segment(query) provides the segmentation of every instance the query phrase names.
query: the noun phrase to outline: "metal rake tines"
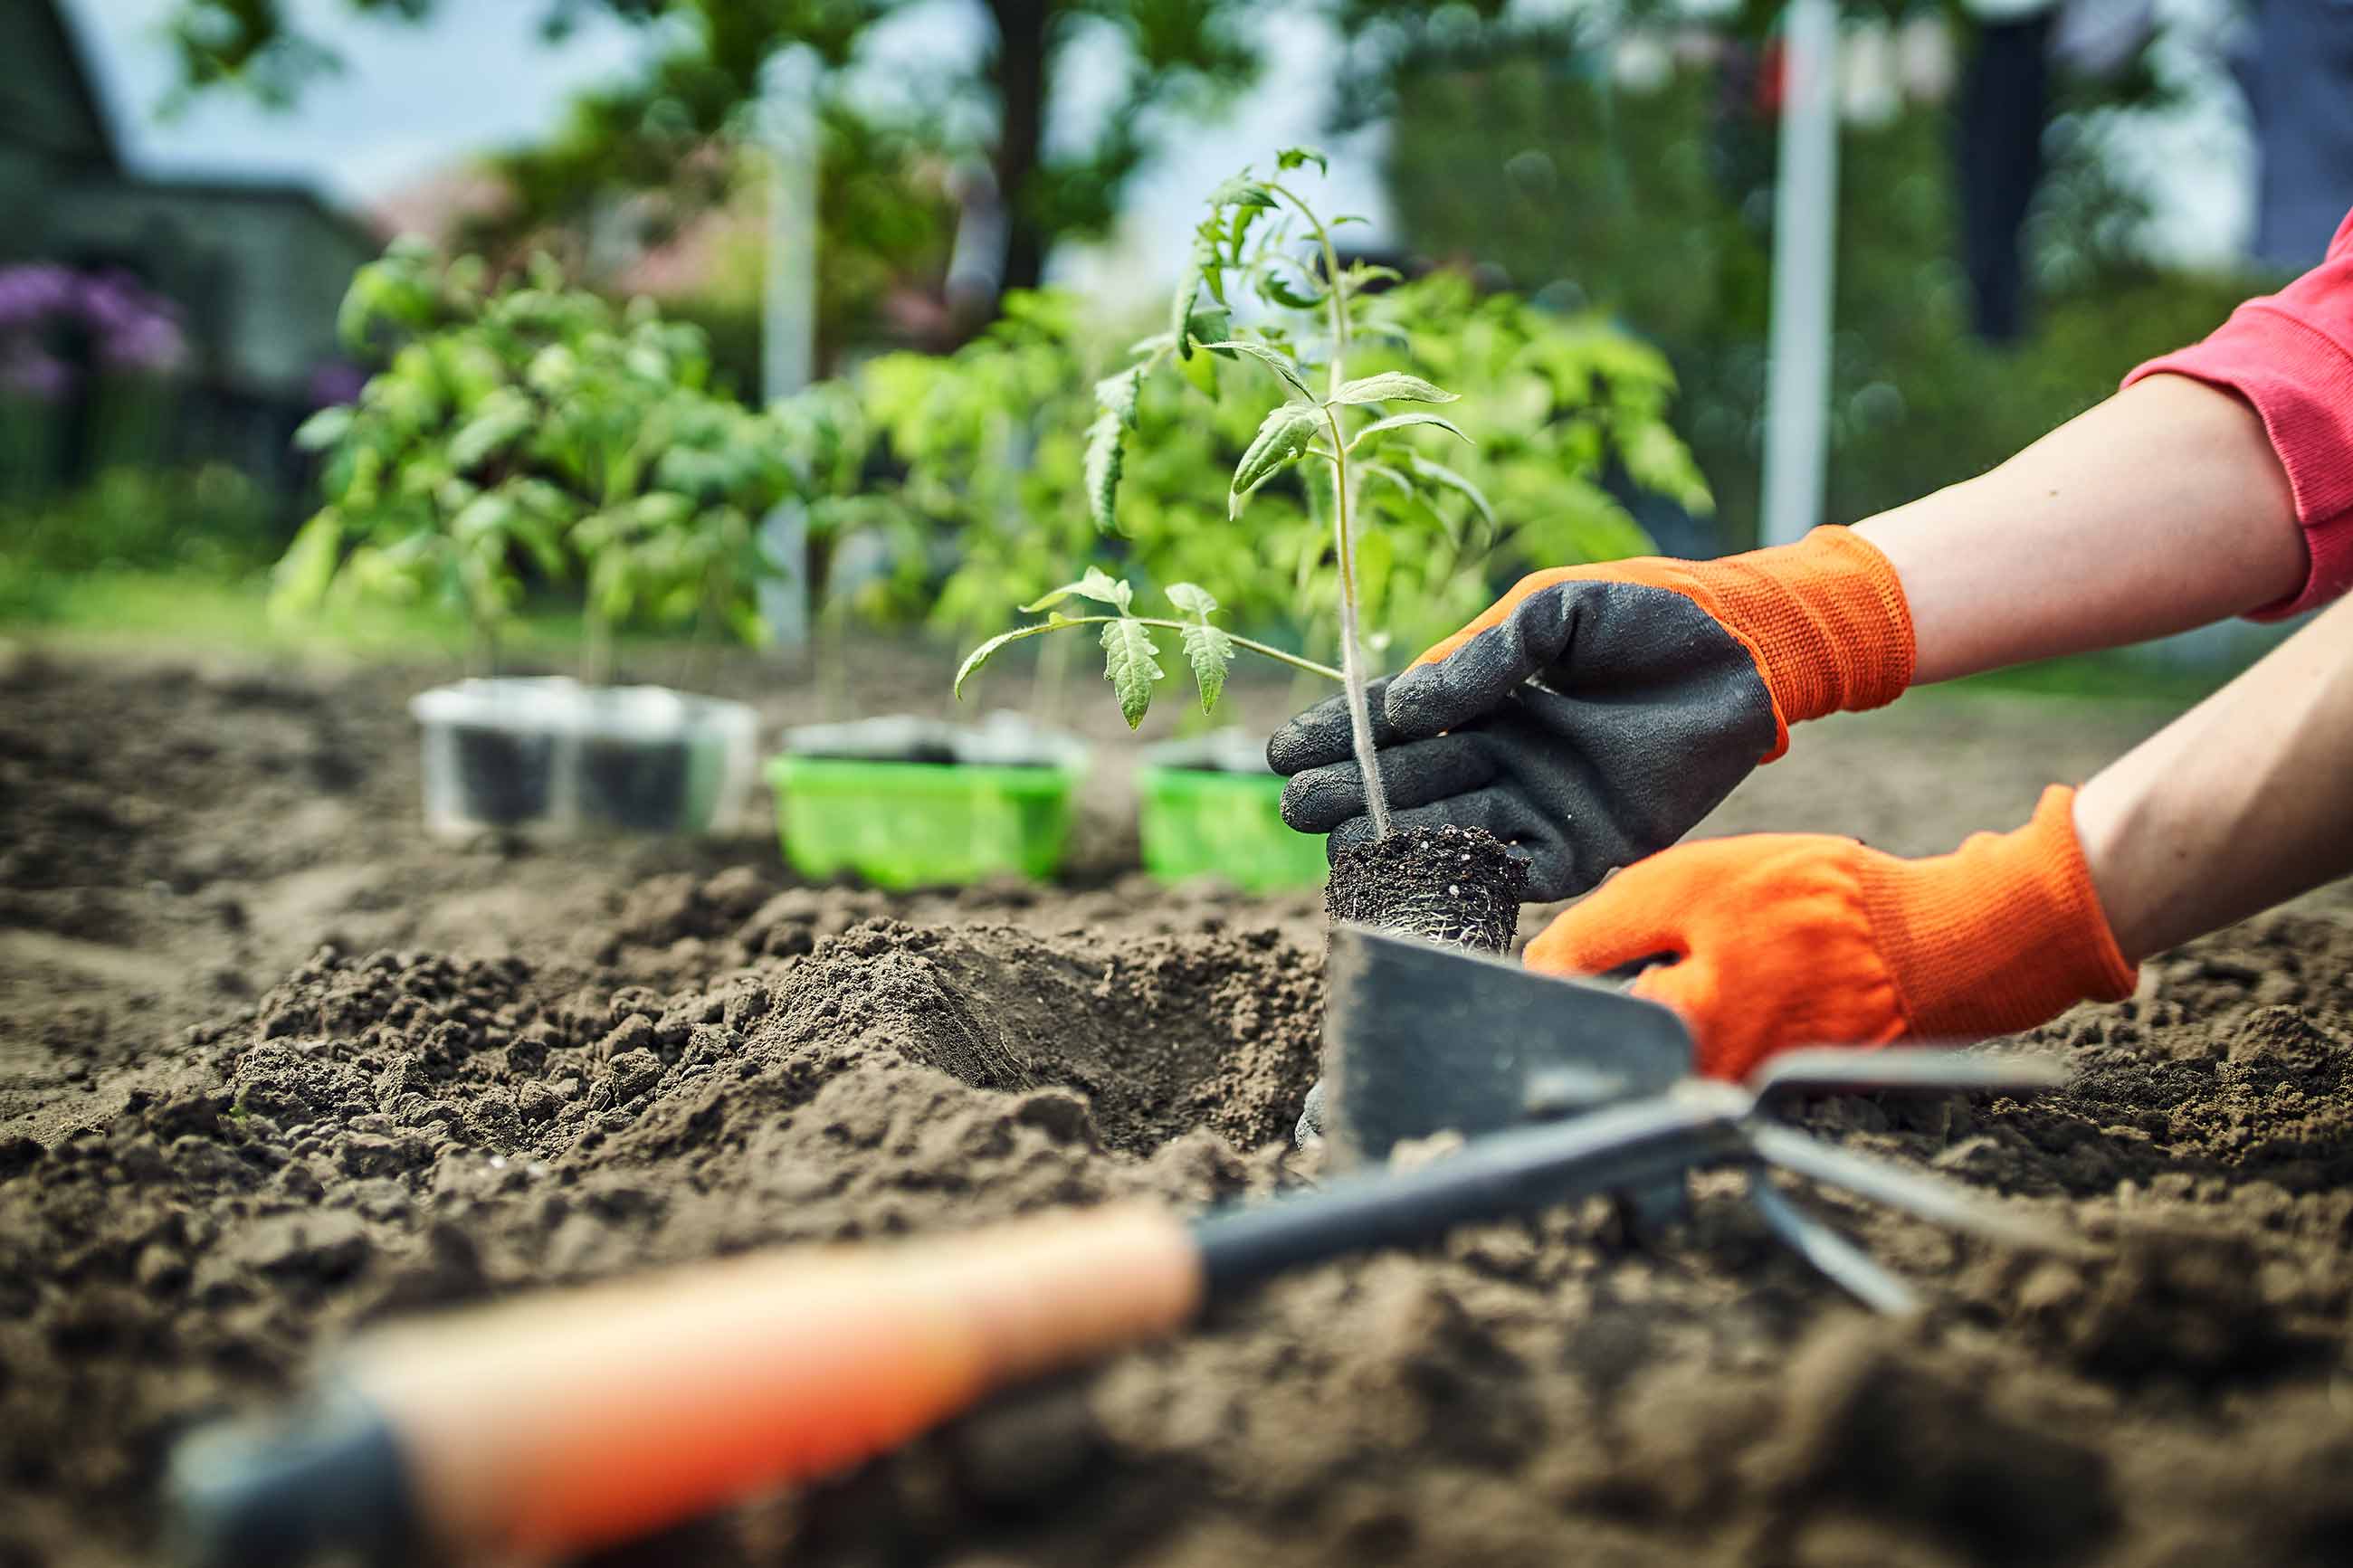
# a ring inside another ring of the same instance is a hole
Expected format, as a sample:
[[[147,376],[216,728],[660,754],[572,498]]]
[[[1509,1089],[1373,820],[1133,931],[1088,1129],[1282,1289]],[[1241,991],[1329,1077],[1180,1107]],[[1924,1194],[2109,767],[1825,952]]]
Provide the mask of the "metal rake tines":
[[[1922,1304],[1913,1289],[1840,1232],[1773,1187],[1767,1173],[1773,1168],[2007,1247],[2050,1253],[2081,1254],[2084,1244],[2054,1225],[2018,1214],[1938,1177],[1819,1140],[1756,1114],[1772,1097],[1793,1092],[1869,1091],[2037,1093],[2059,1086],[2070,1076],[2066,1064],[2056,1057],[1936,1050],[1872,1054],[1819,1050],[1788,1053],[1764,1066],[1745,1086],[1754,1097],[1750,1114],[1742,1119],[1741,1135],[1754,1161],[1747,1195],[1771,1232],[1836,1283],[1875,1310],[1894,1314],[1915,1312]]]

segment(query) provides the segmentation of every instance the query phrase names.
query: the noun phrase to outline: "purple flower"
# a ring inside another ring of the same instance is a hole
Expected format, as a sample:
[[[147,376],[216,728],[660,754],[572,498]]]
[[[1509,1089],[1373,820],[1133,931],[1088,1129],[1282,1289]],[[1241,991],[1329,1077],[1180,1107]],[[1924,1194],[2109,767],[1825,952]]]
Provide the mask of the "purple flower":
[[[38,340],[57,322],[77,322],[90,331],[97,359],[111,367],[158,374],[176,367],[185,357],[186,343],[171,304],[125,274],[81,275],[56,264],[36,263],[0,269],[0,358],[12,384],[45,396],[57,395],[71,384],[70,371],[37,346]]]
[[[319,363],[312,371],[306,388],[307,406],[312,410],[356,403],[367,380],[366,373],[350,362],[339,359],[329,359]]]
[[[25,328],[65,310],[73,300],[77,291],[75,276],[62,266],[37,263],[0,268],[0,331]]]

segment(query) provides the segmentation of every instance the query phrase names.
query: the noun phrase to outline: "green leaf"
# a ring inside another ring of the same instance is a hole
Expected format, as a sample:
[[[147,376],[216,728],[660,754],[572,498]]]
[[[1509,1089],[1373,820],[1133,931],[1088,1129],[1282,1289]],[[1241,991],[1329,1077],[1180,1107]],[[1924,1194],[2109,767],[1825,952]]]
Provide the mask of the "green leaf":
[[[1490,526],[1495,526],[1497,520],[1493,509],[1480,487],[1457,470],[1409,451],[1404,457],[1409,470],[1424,483],[1453,490],[1465,497]]]
[[[1273,208],[1277,200],[1264,184],[1244,172],[1229,177],[1212,191],[1208,201],[1213,208],[1238,206]],[[1284,164],[1286,169],[1297,164]]]
[[[1217,396],[1216,356],[1206,353],[1178,361],[1177,369],[1186,380],[1205,395],[1213,399]]]
[[[1319,149],[1307,146],[1295,146],[1281,150],[1276,156],[1279,171],[1289,172],[1313,162],[1320,172],[1328,175],[1328,162],[1325,154]]]
[[[1296,404],[1287,404],[1269,412],[1237,467],[1229,487],[1229,518],[1239,518],[1249,493],[1278,469],[1303,455],[1324,422],[1314,409]]]
[[[1350,439],[1347,449],[1353,452],[1366,439],[1387,432],[1415,426],[1427,426],[1440,428],[1467,443],[1472,439],[1451,422],[1435,415],[1420,412],[1410,412],[1379,418],[1358,430]]]
[[[1030,603],[1019,606],[1022,614],[1035,614],[1046,611],[1074,595],[1088,598],[1113,607],[1123,615],[1129,613],[1133,599],[1133,587],[1124,581],[1113,579],[1099,567],[1090,566],[1081,580],[1055,589]]]
[[[1217,611],[1219,605],[1214,596],[1198,585],[1188,582],[1181,582],[1169,585],[1165,595],[1181,610],[1193,615],[1205,616]]]
[[[299,449],[314,452],[322,450],[341,441],[351,427],[355,411],[351,406],[339,405],[322,409],[304,420],[294,434],[293,443]]]
[[[1145,366],[1139,364],[1094,383],[1094,397],[1099,409],[1114,414],[1124,425],[1133,428],[1136,424],[1140,388]]]
[[[1168,331],[1181,362],[1189,361],[1192,353],[1189,339],[1193,308],[1201,286],[1201,276],[1198,266],[1188,268],[1180,279],[1172,296]]]
[[[1181,610],[1195,617],[1194,622],[1182,627],[1183,647],[1198,684],[1203,713],[1211,712],[1220,695],[1237,649],[1231,636],[1209,624],[1207,617],[1219,607],[1216,599],[1205,590],[1191,583],[1177,583],[1166,589],[1166,597]]]
[[[1257,287],[1261,296],[1271,302],[1292,310],[1311,310],[1319,308],[1324,302],[1324,296],[1319,293],[1303,291],[1293,287],[1278,270],[1270,269],[1261,274],[1257,281]]]
[[[1106,533],[1116,532],[1115,498],[1124,468],[1125,426],[1118,411],[1106,406],[1089,427],[1082,468],[1083,485],[1090,515],[1097,531]]]
[[[342,518],[332,508],[322,510],[303,526],[288,550],[273,569],[268,612],[274,616],[303,613],[315,609],[324,599],[336,571],[342,546]]]
[[[968,679],[978,671],[995,653],[1010,643],[1049,629],[1044,626],[1029,626],[1018,628],[992,637],[974,649],[962,663],[954,679],[953,691],[956,700],[962,700],[963,688]]]
[[[1132,730],[1139,726],[1150,705],[1153,681],[1166,677],[1156,659],[1158,650],[1146,626],[1124,615],[1103,626],[1102,645],[1105,654],[1105,677],[1113,686],[1123,714]]]
[[[1303,374],[1293,360],[1261,342],[1246,340],[1224,340],[1199,345],[1209,350],[1246,354],[1268,365],[1301,397],[1312,401],[1314,395]]]
[[[1356,405],[1394,400],[1444,404],[1458,400],[1460,395],[1444,390],[1420,377],[1399,372],[1388,372],[1346,382],[1333,395],[1332,403]]]

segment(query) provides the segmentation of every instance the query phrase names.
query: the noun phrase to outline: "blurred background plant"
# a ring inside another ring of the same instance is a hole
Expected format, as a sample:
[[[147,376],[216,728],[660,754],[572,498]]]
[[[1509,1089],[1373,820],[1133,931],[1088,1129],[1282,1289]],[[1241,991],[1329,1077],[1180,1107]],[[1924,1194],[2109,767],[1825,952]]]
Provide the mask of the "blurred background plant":
[[[1757,524],[1782,6],[1639,0],[566,0],[495,12],[439,0],[141,0],[143,31],[96,0],[37,0],[0,22],[23,68],[0,102],[0,190],[28,220],[0,237],[0,552],[18,579],[128,570],[241,574],[253,547],[119,549],[93,568],[61,520],[117,514],[134,468],[191,531],[228,525],[188,497],[199,468],[232,463],[266,503],[253,527],[282,542],[314,511],[349,509],[352,465],[290,449],[285,437],[320,406],[353,404],[371,374],[448,399],[462,389],[401,345],[462,324],[455,315],[343,347],[333,308],[356,266],[399,231],[479,263],[484,298],[550,256],[533,288],[598,303],[616,343],[643,330],[700,411],[662,421],[669,471],[569,479],[538,441],[596,440],[588,414],[537,421],[520,468],[448,464],[453,424],[412,488],[359,519],[335,552],[428,600],[623,625],[751,628],[762,500],[780,497],[810,541],[805,584],[821,638],[859,618],[972,637],[1011,605],[1090,563],[1136,581],[1215,584],[1238,629],[1328,649],[1330,607],[1300,596],[1324,538],[1300,487],[1277,488],[1240,529],[1201,478],[1229,467],[1253,427],[1179,382],[1146,386],[1116,532],[1096,535],[1080,501],[1091,395],[1176,267],[1165,234],[1235,162],[1287,141],[1334,137],[1341,202],[1374,215],[1341,259],[1392,265],[1410,281],[1368,300],[1409,338],[1366,368],[1414,368],[1465,391],[1493,521],[1462,504],[1380,532],[1371,566],[1392,662],[1524,565],[1652,548],[1706,554],[1752,542]],[[2159,6],[2094,69],[2052,62],[2048,98],[2017,110],[2040,163],[2017,247],[2028,309],[1988,341],[1968,195],[1978,65],[2011,24],[1957,0],[1844,0],[1837,299],[1827,517],[1851,521],[1987,468],[2106,393],[2137,360],[2197,337],[2275,275],[2238,261],[2212,187],[2186,195],[2185,125],[2232,136],[2216,0]],[[777,384],[761,337],[783,249],[814,266],[813,366],[840,381],[762,411],[749,402]],[[372,91],[421,149],[307,183],[284,174]],[[497,34],[496,71],[533,104],[461,142],[432,121],[471,106],[428,71]],[[780,228],[776,113],[795,109],[814,129],[815,229]],[[217,173],[155,154],[235,122],[288,144]],[[602,570],[543,557],[529,535],[610,539]],[[82,598],[16,581],[0,591],[0,616],[72,605]],[[758,424],[782,428],[783,475],[732,457]],[[545,397],[504,360],[491,413]],[[611,398],[651,397],[622,364],[582,369]],[[118,353],[100,341],[127,320],[157,353]],[[638,297],[657,300],[659,329],[631,321]]]
[[[412,602],[436,597],[461,609],[474,627],[484,666],[493,664],[498,629],[521,604],[528,583],[579,578],[586,614],[582,679],[598,684],[612,678],[612,633],[632,624],[765,638],[754,595],[758,579],[772,570],[755,538],[759,520],[808,479],[788,426],[708,391],[709,364],[699,328],[666,321],[642,300],[619,310],[596,294],[567,288],[553,260],[537,260],[524,277],[493,287],[478,258],[441,265],[419,247],[402,245],[359,272],[345,303],[341,327],[356,352],[391,345],[387,367],[368,381],[353,403],[327,407],[306,422],[297,440],[322,455],[324,505],[304,527],[278,569],[273,607],[300,612],[343,595]]]
[[[1018,606],[1096,565],[1152,597],[1184,581],[1208,584],[1237,630],[1324,658],[1335,646],[1336,599],[1330,533],[1305,478],[1286,475],[1261,492],[1243,519],[1229,516],[1225,480],[1260,428],[1265,373],[1248,363],[1198,353],[1188,374],[1145,377],[1118,485],[1113,531],[1099,531],[1087,496],[1084,455],[1099,381],[1124,364],[1136,334],[1089,324],[1078,299],[1052,292],[1008,295],[1001,321],[952,356],[894,353],[864,366],[856,384],[885,439],[892,476],[882,491],[928,527],[944,566],[930,615],[934,626],[967,644],[1007,628]],[[1410,654],[1482,607],[1493,580],[1549,564],[1608,558],[1649,547],[1623,498],[1647,492],[1704,511],[1708,490],[1668,417],[1674,377],[1661,354],[1603,318],[1551,313],[1510,294],[1482,298],[1461,275],[1443,271],[1366,296],[1352,374],[1409,371],[1462,392],[1446,413],[1472,437],[1471,447],[1435,435],[1409,444],[1468,479],[1471,489],[1365,486],[1358,565],[1367,618],[1392,656]],[[1068,638],[1046,639],[1031,710],[1049,719],[1062,710],[1071,665]],[[1267,329],[1305,336],[1316,328],[1316,308],[1268,302],[1261,311]],[[1203,390],[1237,376],[1250,395],[1219,398]]]

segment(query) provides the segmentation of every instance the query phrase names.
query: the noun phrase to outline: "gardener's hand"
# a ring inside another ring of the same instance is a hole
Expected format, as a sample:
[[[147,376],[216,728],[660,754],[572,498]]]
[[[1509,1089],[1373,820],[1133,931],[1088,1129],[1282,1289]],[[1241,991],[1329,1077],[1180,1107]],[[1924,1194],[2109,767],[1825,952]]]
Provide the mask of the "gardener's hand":
[[[1531,858],[1531,897],[1546,901],[1587,890],[1607,872],[1675,842],[1756,765],[1783,752],[1790,722],[1891,702],[1910,683],[1915,645],[1904,592],[1884,555],[1845,528],[1821,527],[1799,543],[1705,563],[1649,558],[1537,573],[1374,694],[1375,740],[1396,825],[1480,826],[1520,847]],[[1269,764],[1292,779],[1282,799],[1285,821],[1301,832],[1329,832],[1334,851],[1369,836],[1363,782],[1353,754],[1345,700],[1337,696],[1295,717],[1270,741]]]
[[[1632,990],[1672,1007],[1694,1026],[1704,1073],[1736,1079],[1775,1053],[1794,1047],[1978,1037],[2031,1027],[2083,999],[2117,1000],[2132,992],[2136,975],[2110,931],[2073,826],[2073,790],[2051,788],[2028,826],[2008,835],[1977,834],[1950,855],[1908,861],[1840,837],[1809,835],[1757,835],[1682,845],[1630,867],[1555,921],[1526,948],[1528,966],[1560,973],[1598,973],[1662,953],[1675,962],[1642,972]]]

